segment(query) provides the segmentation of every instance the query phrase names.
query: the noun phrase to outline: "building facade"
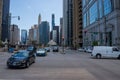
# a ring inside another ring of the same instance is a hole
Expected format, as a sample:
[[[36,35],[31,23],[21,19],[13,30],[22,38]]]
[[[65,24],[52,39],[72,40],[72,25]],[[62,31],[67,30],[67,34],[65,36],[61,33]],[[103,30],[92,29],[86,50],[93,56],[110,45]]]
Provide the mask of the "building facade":
[[[2,25],[2,10],[3,4],[3,0],[0,0],[0,39],[1,41],[1,37]]]
[[[23,45],[27,44],[27,30],[23,29],[21,31],[21,42]]]
[[[57,44],[58,46],[59,44],[59,26],[54,26],[53,31],[53,42],[54,40]]]
[[[42,24],[41,23],[41,14],[39,14],[38,19],[38,25]]]
[[[55,26],[55,14],[52,14],[52,29],[53,31],[53,27]]]
[[[73,30],[72,32],[73,28],[73,10],[72,12],[73,8],[73,3],[72,5],[73,1],[74,0],[63,0],[63,20],[64,34],[64,42],[66,46],[72,46],[73,44],[72,45],[73,37]]]
[[[10,0],[3,0],[2,13],[2,31],[1,40],[4,41],[7,39],[8,41],[10,38],[10,17],[9,12],[10,4]]]
[[[35,44],[39,44],[39,29],[38,25],[35,25],[30,28],[32,29],[29,29],[29,42],[31,45],[34,41]]]
[[[63,39],[63,18],[60,18],[60,25],[59,32],[60,30],[59,35],[59,44],[62,45]]]
[[[73,44],[74,48],[82,47],[83,45],[83,41],[82,28],[83,28],[82,21],[82,0],[73,0]]]
[[[83,35],[84,37],[84,46],[88,47],[89,46],[101,45],[110,46],[119,46],[120,48],[120,37],[119,33],[120,29],[119,24],[120,26],[120,0],[82,0],[83,6],[82,4],[83,10],[82,8],[83,12],[83,23],[84,31],[83,29],[84,33]]]
[[[50,39],[50,27],[48,22],[46,21],[42,21],[39,27],[39,38],[40,44],[46,46],[48,43]]]
[[[19,30],[18,25],[13,24],[12,26],[11,24],[10,31],[10,43],[11,45],[15,45],[20,43],[20,28]]]

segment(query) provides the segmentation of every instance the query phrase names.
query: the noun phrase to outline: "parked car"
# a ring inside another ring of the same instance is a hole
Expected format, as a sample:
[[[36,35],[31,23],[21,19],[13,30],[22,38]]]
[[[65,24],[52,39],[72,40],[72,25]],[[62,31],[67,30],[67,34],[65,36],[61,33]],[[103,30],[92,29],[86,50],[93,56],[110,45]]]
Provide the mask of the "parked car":
[[[78,51],[83,52],[85,52],[85,49],[81,48],[79,48]]]
[[[35,54],[32,53],[28,51],[24,50],[25,51],[19,51],[13,54],[7,61],[7,66],[8,68],[17,67],[22,67],[27,68],[33,63],[35,63]]]
[[[96,59],[105,58],[116,58],[120,59],[120,52],[118,48],[117,47],[103,46],[95,46],[93,49],[93,51],[91,56],[98,58]]]
[[[47,55],[47,51],[44,49],[39,49],[38,51],[37,49],[36,56],[46,56]]]
[[[86,49],[86,51],[84,52],[91,53],[92,53],[92,49],[88,49],[90,48]]]
[[[45,50],[48,52],[50,52],[50,48],[49,47],[45,47]]]
[[[59,51],[59,47],[58,46],[54,46],[53,48],[53,52],[58,52]]]
[[[34,53],[36,53],[36,48],[33,46],[29,46],[27,49],[27,51]]]

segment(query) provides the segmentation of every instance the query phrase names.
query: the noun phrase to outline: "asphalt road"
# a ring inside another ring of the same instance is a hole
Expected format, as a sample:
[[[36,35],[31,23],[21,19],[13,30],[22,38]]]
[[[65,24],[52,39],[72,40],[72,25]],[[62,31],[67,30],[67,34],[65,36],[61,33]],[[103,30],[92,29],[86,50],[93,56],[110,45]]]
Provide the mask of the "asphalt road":
[[[67,50],[66,53],[66,54],[57,53],[53,53],[53,52],[48,53],[48,56],[44,57],[37,57],[36,59],[36,63],[35,63],[28,68],[24,69],[8,69],[6,66],[6,62],[8,58],[11,55],[8,53],[1,53],[0,51],[0,80],[120,80],[120,60],[114,59],[93,59],[91,58],[89,53],[83,53],[76,51]]]

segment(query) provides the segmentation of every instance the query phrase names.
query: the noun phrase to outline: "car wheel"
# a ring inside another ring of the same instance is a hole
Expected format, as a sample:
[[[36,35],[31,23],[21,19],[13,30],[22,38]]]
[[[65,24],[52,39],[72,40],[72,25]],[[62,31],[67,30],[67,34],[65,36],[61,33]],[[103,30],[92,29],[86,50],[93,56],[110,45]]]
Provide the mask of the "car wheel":
[[[118,57],[119,61],[120,59],[120,54]]]
[[[26,61],[25,68],[27,68],[31,65],[29,64],[31,63],[27,62]]]
[[[33,60],[33,63],[35,63],[35,57]]]
[[[101,59],[101,55],[99,54],[97,54],[96,57],[97,59]]]

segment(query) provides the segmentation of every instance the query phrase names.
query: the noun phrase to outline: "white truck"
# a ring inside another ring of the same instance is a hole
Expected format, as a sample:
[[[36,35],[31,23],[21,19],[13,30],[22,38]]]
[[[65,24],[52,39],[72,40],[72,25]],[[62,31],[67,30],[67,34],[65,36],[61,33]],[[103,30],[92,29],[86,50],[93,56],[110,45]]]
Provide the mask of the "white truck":
[[[91,56],[92,56],[98,59],[103,58],[116,58],[120,59],[120,52],[118,48],[117,47],[103,46],[94,46]]]

